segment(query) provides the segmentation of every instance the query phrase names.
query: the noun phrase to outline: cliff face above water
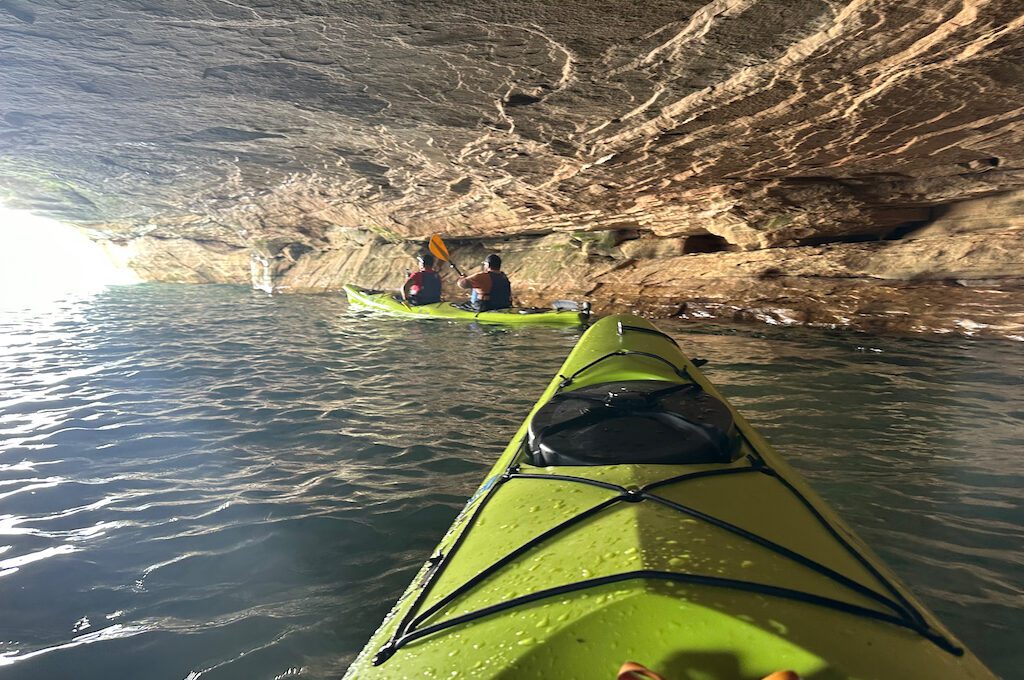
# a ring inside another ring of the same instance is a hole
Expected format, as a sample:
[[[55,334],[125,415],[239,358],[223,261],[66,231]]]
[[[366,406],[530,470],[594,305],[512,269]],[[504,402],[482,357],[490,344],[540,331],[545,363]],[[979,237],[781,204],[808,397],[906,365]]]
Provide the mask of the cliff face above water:
[[[602,310],[910,331],[937,331],[1024,338],[1024,5],[1017,0],[780,0],[523,2],[326,3],[310,0],[113,0],[106,2],[0,0],[0,201],[81,225],[151,280],[243,282],[283,291],[337,290],[343,282],[395,286],[426,236],[441,231],[466,264],[488,250],[500,251],[523,302],[587,296]]]

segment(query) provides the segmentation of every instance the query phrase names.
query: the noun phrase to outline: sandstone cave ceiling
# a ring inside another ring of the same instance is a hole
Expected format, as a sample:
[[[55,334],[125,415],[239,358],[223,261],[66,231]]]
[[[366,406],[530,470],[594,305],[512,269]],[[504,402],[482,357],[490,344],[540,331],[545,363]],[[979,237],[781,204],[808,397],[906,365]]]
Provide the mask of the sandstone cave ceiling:
[[[1019,189],[1024,183],[1024,5],[1018,0],[790,0],[493,2],[372,2],[181,0],[0,0],[0,201],[89,227],[99,236],[126,238],[145,234],[241,245],[275,237],[316,246],[334,229],[368,229],[392,240],[420,238],[436,230],[457,237],[539,234],[570,230],[638,229],[662,236],[704,232],[742,250],[880,235],[926,222],[936,206]]]

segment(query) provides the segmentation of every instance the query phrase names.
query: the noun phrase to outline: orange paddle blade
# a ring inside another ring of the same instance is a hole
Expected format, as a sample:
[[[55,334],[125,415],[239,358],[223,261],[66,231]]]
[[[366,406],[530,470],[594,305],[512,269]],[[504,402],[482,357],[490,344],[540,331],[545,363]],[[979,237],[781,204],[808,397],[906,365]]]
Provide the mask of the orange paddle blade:
[[[449,261],[450,256],[446,247],[439,234],[435,234],[429,239],[428,247],[431,253],[440,260]]]

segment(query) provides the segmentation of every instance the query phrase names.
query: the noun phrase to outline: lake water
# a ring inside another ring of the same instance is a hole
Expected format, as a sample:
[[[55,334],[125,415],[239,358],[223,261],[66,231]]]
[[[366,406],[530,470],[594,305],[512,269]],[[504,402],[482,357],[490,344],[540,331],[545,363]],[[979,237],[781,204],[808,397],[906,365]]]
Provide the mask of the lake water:
[[[578,329],[504,329],[438,322],[410,322],[350,310],[338,296],[268,296],[237,287],[143,284],[24,311],[0,310],[0,678],[143,678],[152,680],[334,678],[342,674],[488,470],[579,336]],[[691,354],[711,359],[703,371],[961,638],[998,674],[1020,678],[1024,656],[1024,353],[1020,344],[916,338],[660,322]]]

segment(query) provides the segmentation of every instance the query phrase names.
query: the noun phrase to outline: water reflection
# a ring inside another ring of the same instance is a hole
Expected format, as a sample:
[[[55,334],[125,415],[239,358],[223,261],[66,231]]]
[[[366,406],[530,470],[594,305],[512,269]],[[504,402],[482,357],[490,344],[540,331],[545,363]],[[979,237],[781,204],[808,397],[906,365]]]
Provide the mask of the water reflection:
[[[0,313],[0,662],[6,677],[270,678],[300,671],[303,678],[338,677],[469,497],[578,337],[577,329],[509,329],[435,321],[413,322],[349,310],[337,296],[270,297],[238,288],[142,284],[70,301],[56,314]],[[1024,357],[1008,346],[897,340],[788,330],[767,332],[667,323],[691,354],[708,357],[707,374],[987,663],[1009,675],[1021,616],[1022,476],[1014,465],[1022,440]]]

